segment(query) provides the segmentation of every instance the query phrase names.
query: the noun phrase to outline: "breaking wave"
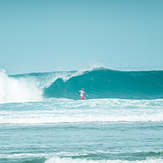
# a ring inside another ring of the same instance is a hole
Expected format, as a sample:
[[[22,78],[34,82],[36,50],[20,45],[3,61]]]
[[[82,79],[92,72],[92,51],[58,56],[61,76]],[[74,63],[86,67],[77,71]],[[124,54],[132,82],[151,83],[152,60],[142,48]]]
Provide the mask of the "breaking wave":
[[[0,103],[17,102],[41,101],[46,99],[57,98],[63,98],[72,99],[76,100],[79,99],[79,92],[78,92],[81,88],[85,88],[85,90],[89,96],[88,99],[109,98],[132,99],[163,99],[163,71],[119,71],[101,67],[85,71],[69,71],[41,73],[36,73],[13,75],[7,75],[5,71],[0,71]]]

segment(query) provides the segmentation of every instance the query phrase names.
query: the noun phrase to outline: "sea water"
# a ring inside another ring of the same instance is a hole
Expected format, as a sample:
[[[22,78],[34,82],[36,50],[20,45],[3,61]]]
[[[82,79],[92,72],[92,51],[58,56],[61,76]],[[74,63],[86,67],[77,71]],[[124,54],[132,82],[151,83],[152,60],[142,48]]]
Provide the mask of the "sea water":
[[[94,163],[163,163],[163,71],[120,71],[110,70],[106,68],[92,69],[94,70],[84,71],[58,72],[25,74],[8,76],[4,71],[0,71],[0,163]],[[83,86],[88,96],[86,101],[81,101],[78,92]]]

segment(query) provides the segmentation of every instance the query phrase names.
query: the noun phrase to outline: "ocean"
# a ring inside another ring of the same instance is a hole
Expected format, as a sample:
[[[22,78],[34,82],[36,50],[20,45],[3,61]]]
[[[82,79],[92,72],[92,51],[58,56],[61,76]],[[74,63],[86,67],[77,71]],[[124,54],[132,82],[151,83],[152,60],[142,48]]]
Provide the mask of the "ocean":
[[[9,75],[3,70],[0,71],[0,163],[163,163],[163,71],[120,71],[101,67],[88,70],[74,71],[60,71],[54,72],[36,73]],[[80,96],[79,92],[83,87],[88,95],[87,100],[80,100]]]

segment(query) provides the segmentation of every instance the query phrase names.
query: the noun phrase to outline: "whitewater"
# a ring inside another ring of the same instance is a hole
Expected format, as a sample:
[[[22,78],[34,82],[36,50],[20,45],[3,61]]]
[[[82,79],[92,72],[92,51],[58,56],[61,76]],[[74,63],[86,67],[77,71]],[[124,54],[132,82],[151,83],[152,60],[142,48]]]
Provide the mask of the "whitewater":
[[[3,70],[0,71],[0,163],[94,163],[163,163],[163,71],[121,71],[109,69],[105,67],[100,67],[87,70],[73,71],[62,71],[39,73],[9,75]],[[79,92],[83,87],[88,95],[87,100],[80,100],[80,96]]]

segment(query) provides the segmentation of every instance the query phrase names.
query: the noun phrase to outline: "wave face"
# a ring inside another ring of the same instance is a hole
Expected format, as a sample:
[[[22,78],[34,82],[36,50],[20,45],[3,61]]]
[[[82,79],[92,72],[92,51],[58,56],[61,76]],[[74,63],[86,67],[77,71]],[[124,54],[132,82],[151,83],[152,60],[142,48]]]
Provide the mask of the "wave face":
[[[163,71],[132,71],[128,72],[111,70],[102,68],[98,68],[100,69],[95,69],[90,71],[86,71],[82,74],[77,76],[74,76],[65,81],[61,78],[59,78],[53,82],[50,86],[44,89],[44,96],[48,98],[62,98],[79,99],[79,95],[78,91],[82,88],[85,88],[85,90],[89,96],[90,99],[103,98],[111,98],[134,99],[154,99],[163,98]]]
[[[16,75],[12,75],[8,76],[4,71],[0,71],[0,103],[13,102],[19,102],[40,101],[51,98],[61,98],[76,99],[74,100],[80,99],[79,95],[79,91],[84,87],[86,92],[89,96],[88,97],[89,99],[106,98],[136,99],[163,99],[163,71],[120,71],[112,70],[105,68],[94,68],[96,69],[85,71],[80,71],[58,72],[40,73],[36,73]]]

